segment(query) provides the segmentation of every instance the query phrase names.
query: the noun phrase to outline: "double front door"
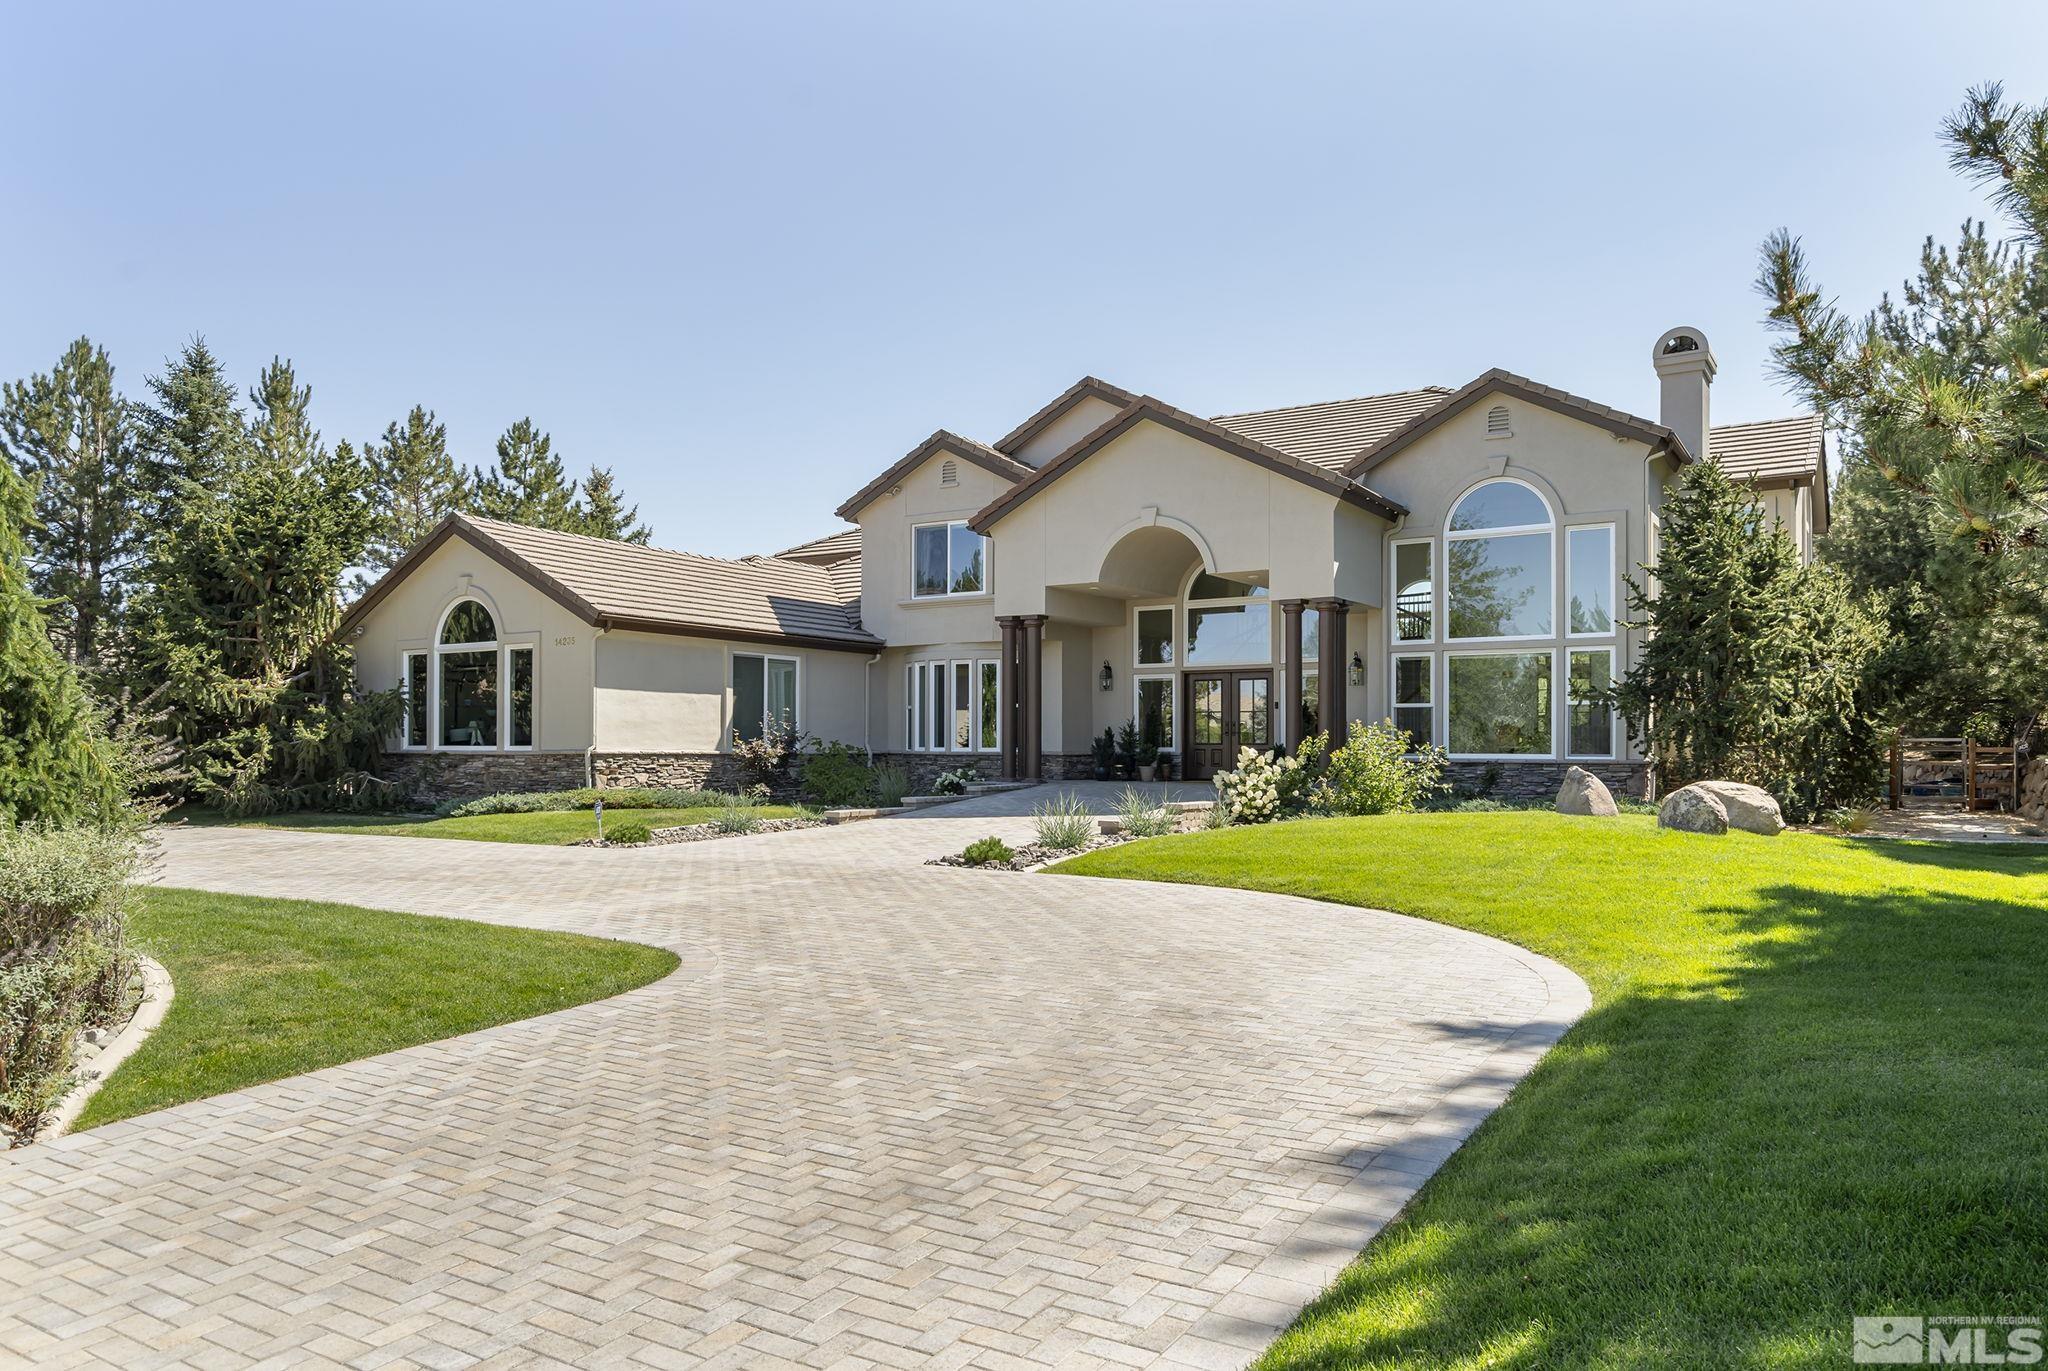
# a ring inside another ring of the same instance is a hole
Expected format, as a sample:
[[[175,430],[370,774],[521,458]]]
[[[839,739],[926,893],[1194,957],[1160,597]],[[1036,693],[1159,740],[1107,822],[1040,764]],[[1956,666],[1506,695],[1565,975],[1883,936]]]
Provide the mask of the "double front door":
[[[1187,741],[1184,777],[1189,780],[1201,780],[1234,768],[1237,752],[1245,745],[1264,750],[1273,743],[1273,715],[1270,671],[1256,671],[1191,673],[1185,676]]]

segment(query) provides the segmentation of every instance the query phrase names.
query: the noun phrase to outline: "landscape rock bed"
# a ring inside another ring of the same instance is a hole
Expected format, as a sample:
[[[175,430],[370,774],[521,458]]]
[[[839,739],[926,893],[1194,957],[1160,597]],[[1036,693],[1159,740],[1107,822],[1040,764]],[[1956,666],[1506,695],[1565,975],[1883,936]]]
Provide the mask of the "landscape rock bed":
[[[1135,836],[1127,833],[1097,834],[1080,846],[1063,849],[1051,849],[1035,843],[1018,847],[1009,863],[969,863],[958,853],[929,859],[926,864],[977,870],[1006,871],[1028,871],[1047,864],[1087,852],[1138,840]],[[1182,815],[1175,832],[1188,832],[1206,828],[1206,822],[1202,814]]]
[[[653,829],[648,840],[642,843],[621,844],[597,839],[582,840],[572,846],[628,849],[752,836],[765,833],[780,832],[823,826],[826,820],[809,818],[780,818],[764,820],[755,828],[742,832],[728,831],[713,823],[709,823]],[[619,811],[627,815],[632,811]]]

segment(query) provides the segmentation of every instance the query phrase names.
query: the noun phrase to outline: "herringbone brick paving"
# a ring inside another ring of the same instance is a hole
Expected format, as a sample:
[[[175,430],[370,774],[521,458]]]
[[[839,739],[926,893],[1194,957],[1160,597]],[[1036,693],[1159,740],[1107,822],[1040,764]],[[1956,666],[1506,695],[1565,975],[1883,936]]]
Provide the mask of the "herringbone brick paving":
[[[1029,790],[866,824],[623,853],[220,828],[172,833],[160,869],[166,884],[319,899],[635,939],[674,948],[684,963],[671,978],[617,998],[162,1111],[12,1154],[0,1169],[0,1361],[59,1366],[863,1368],[1234,1367],[1251,1358],[1405,1201],[1587,1004],[1583,985],[1554,964],[1496,941],[1402,917],[1244,892],[927,868],[923,860],[988,832],[1024,838]]]

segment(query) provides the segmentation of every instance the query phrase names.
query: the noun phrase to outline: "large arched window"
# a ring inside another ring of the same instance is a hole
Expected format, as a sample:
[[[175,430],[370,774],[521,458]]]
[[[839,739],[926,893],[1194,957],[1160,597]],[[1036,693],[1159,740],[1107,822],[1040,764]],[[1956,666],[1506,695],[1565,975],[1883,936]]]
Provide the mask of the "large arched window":
[[[438,702],[437,741],[441,748],[495,748],[498,744],[499,716],[499,658],[496,622],[487,607],[477,600],[467,599],[456,602],[444,616],[435,651]]]
[[[1539,638],[1552,636],[1555,610],[1552,512],[1536,489],[1513,478],[1495,478],[1471,488],[1453,508],[1446,533],[1447,635],[1451,640]]]

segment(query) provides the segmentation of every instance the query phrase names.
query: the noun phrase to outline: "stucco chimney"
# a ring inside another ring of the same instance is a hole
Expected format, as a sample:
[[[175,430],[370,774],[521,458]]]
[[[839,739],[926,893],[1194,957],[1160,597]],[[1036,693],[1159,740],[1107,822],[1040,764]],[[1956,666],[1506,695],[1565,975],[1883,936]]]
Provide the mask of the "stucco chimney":
[[[1710,388],[1718,367],[1705,333],[1696,328],[1680,326],[1661,334],[1653,351],[1653,363],[1660,380],[1660,423],[1676,432],[1694,458],[1709,460]]]

